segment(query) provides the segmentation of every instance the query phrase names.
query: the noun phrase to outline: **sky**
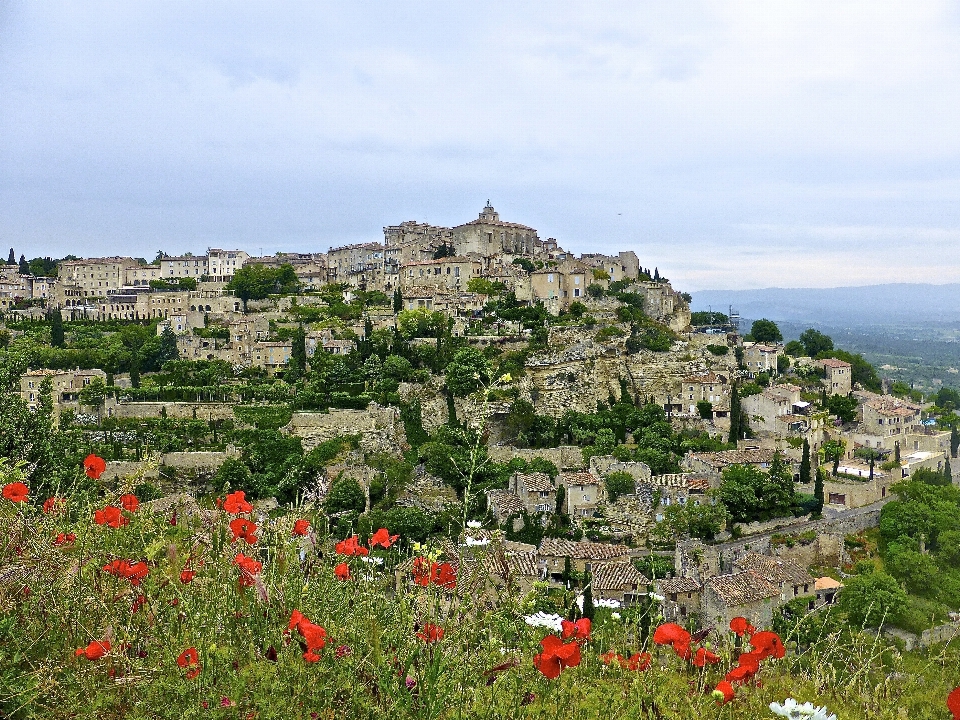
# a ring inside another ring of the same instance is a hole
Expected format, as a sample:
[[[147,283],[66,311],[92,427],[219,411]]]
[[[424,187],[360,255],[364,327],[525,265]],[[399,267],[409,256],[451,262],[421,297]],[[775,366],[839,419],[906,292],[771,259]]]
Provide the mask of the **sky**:
[[[232,2],[0,1],[0,247],[33,256],[201,253],[208,247],[240,248],[257,255],[285,251],[319,252],[346,243],[382,240],[382,227],[410,219],[450,227],[474,219],[489,198],[504,220],[530,225],[574,253],[632,251],[683,290],[842,286],[897,282],[960,283],[960,4],[945,1],[567,2]]]

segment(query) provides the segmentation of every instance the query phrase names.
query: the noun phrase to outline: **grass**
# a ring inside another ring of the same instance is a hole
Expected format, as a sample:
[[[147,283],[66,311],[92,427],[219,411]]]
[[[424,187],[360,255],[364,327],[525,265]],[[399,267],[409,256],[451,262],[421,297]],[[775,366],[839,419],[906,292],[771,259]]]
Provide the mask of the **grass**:
[[[31,504],[0,501],[0,708],[0,716],[14,718],[549,718],[767,718],[768,703],[790,697],[826,705],[842,720],[947,718],[945,695],[960,682],[960,651],[953,645],[927,653],[902,653],[878,636],[845,632],[827,636],[779,661],[765,663],[756,685],[740,688],[734,701],[720,707],[709,693],[739,653],[730,632],[712,631],[707,640],[724,661],[700,671],[664,649],[655,649],[653,668],[633,673],[602,665],[598,655],[610,649],[626,654],[640,649],[647,630],[625,609],[619,618],[600,612],[581,664],[550,682],[531,662],[547,630],[527,626],[522,618],[532,602],[515,588],[494,589],[476,562],[460,565],[457,593],[414,585],[395,568],[414,551],[404,546],[372,551],[382,565],[336,555],[329,537],[292,535],[293,520],[304,517],[316,528],[326,527],[325,519],[305,512],[253,519],[259,526],[257,544],[230,543],[229,516],[213,507],[186,517],[137,509],[127,526],[114,529],[92,523],[93,512],[115,496],[95,505],[69,499],[63,513],[45,514]],[[299,610],[330,634],[317,663],[305,662],[298,633],[286,631],[292,610]],[[150,572],[139,587],[103,572],[104,565],[117,558],[146,561]],[[258,559],[264,567],[252,587],[238,587],[237,551]],[[99,661],[75,657],[75,650],[102,638],[113,643],[109,653]],[[192,680],[176,662],[181,651],[196,647],[202,671]],[[428,645],[416,635],[428,621],[444,627],[444,638]],[[332,568],[345,560],[356,580],[337,581]],[[74,533],[75,542],[58,546],[53,541],[59,533]],[[189,584],[181,583],[180,574],[189,565],[197,574]]]

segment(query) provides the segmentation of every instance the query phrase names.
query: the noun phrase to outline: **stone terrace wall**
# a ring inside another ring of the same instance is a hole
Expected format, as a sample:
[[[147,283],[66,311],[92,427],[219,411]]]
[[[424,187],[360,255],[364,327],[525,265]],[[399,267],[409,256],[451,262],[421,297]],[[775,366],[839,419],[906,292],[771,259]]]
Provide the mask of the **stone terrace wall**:
[[[572,470],[585,468],[581,448],[574,446],[562,446],[555,448],[533,449],[525,449],[502,445],[494,445],[489,447],[489,455],[493,460],[506,463],[515,458],[521,458],[528,462],[536,458],[543,458],[551,462],[561,470]]]
[[[234,419],[233,405],[217,403],[154,402],[121,402],[116,405],[112,415],[119,418],[160,418],[164,409],[168,418],[209,420]]]

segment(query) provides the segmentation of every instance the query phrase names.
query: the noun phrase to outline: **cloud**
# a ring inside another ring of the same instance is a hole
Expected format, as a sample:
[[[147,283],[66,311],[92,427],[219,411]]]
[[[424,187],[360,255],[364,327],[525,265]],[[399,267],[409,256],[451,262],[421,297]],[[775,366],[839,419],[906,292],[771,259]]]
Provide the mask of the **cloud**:
[[[177,251],[232,244],[266,252],[378,238],[382,226],[413,218],[451,225],[473,218],[488,196],[506,218],[532,225],[577,252],[631,248],[680,284],[692,287],[789,284],[868,281],[895,273],[959,277],[956,247],[960,97],[953,90],[960,79],[959,10],[949,2],[789,2],[552,4],[393,2],[341,3],[88,2],[4,3],[0,17],[0,233],[29,254],[129,252],[131,246]]]

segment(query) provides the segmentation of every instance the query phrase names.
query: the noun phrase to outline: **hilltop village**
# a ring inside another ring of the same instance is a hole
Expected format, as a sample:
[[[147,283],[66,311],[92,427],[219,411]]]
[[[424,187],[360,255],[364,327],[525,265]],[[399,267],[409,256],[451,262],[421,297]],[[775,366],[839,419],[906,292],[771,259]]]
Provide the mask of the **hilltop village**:
[[[525,593],[590,592],[590,602],[614,608],[657,601],[665,618],[688,624],[726,622],[739,615],[767,627],[785,612],[801,614],[834,604],[870,562],[904,594],[900,620],[888,616],[889,631],[923,643],[956,631],[960,581],[937,567],[951,566],[947,536],[938,542],[938,528],[898,523],[890,507],[909,504],[897,491],[911,483],[938,488],[954,485],[959,397],[949,388],[930,398],[884,380],[862,357],[845,352],[815,329],[788,343],[769,319],[741,328],[731,315],[690,312],[690,298],[633,251],[575,255],[527,225],[504,221],[488,202],[476,219],[449,229],[410,221],[384,228],[383,241],[263,257],[211,247],[204,256],[18,258],[0,267],[0,336],[9,397],[4,398],[2,455],[23,462],[37,486],[65,483],[71,463],[91,451],[108,460],[101,482],[128,484],[143,502],[172,503],[243,488],[266,509],[306,503],[323,510],[334,538],[383,526],[421,542],[436,541],[451,558],[467,552],[494,575]]]

